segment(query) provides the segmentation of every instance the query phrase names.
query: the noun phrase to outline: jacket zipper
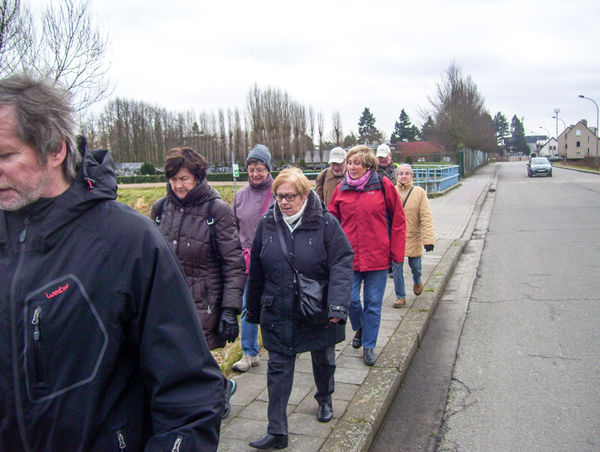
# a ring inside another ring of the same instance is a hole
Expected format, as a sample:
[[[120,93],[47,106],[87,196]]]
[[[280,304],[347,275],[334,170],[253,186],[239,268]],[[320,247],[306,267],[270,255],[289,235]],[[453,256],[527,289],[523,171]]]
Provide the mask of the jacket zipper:
[[[27,237],[27,229],[30,221],[28,216],[24,221],[24,229],[19,238],[19,257],[16,269],[11,282],[10,303],[11,335],[14,393],[18,426],[19,426],[19,431],[25,452],[31,452],[31,448],[28,442],[25,427],[25,423],[22,403],[21,390],[21,383],[19,371],[20,367],[19,362],[19,353],[16,333],[17,329],[17,318],[16,281],[24,264],[25,256],[25,248],[24,244]]]
[[[117,436],[119,449],[122,451],[125,451],[127,447],[126,444],[124,437],[124,436],[121,430],[118,430],[116,436]]]
[[[171,452],[178,452],[180,451],[180,447],[183,439],[182,436],[178,436],[175,442]]]
[[[41,345],[41,338],[40,321],[41,307],[37,306],[33,314],[33,318],[31,323],[34,325],[33,340],[34,364],[36,376],[36,380],[38,387],[45,387],[46,383],[43,365]]]

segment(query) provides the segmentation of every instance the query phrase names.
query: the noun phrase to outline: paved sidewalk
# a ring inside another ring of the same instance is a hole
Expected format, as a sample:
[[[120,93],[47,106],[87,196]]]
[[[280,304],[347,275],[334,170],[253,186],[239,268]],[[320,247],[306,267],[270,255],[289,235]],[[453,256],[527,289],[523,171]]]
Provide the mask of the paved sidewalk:
[[[491,163],[476,171],[473,176],[463,179],[458,187],[448,191],[442,196],[430,200],[434,218],[436,243],[434,251],[423,255],[423,280],[425,284],[422,295],[415,297],[411,290],[407,290],[407,302],[405,308],[397,309],[392,307],[395,297],[393,279],[388,279],[382,312],[381,326],[375,351],[377,362],[373,367],[364,366],[361,349],[355,351],[350,343],[354,334],[348,320],[345,341],[336,346],[336,389],[333,395],[334,419],[328,423],[319,423],[316,418],[318,406],[314,398],[315,389],[309,352],[299,355],[297,359],[293,389],[288,406],[288,416],[290,439],[287,451],[296,452],[338,451],[343,452],[368,450],[398,390],[438,302],[462,252],[470,238],[481,206],[489,189],[495,189],[495,181],[499,165]],[[247,444],[264,435],[267,429],[267,412],[268,394],[266,385],[267,351],[260,355],[260,365],[243,374],[235,372],[230,375],[239,385],[232,401],[231,415],[223,421],[219,452],[256,451]],[[409,266],[404,265],[407,289],[413,287]]]

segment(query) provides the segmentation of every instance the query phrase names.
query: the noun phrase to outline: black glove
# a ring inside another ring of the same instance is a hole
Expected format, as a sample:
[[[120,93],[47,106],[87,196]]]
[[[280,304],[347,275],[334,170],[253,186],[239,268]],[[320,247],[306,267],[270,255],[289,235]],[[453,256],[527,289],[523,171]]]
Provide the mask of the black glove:
[[[424,247],[426,251],[426,252],[430,252],[434,250],[434,245],[432,244],[428,245],[424,245]]]
[[[239,326],[237,320],[236,310],[233,308],[223,307],[219,323],[219,329],[218,331],[219,335],[225,335],[227,342],[234,342],[239,334]]]

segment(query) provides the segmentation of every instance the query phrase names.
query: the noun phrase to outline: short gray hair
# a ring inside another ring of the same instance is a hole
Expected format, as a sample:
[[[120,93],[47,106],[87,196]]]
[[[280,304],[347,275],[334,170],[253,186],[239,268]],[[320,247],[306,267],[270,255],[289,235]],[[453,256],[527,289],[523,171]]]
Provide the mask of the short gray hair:
[[[402,167],[406,167],[410,170],[411,174],[413,174],[413,170],[411,165],[407,163],[403,163],[405,164],[400,164],[397,168],[397,172],[399,172]]]
[[[43,166],[47,161],[48,155],[60,152],[63,142],[66,144],[67,151],[63,166],[64,174],[68,181],[72,181],[76,177],[77,166],[81,158],[75,143],[76,129],[74,118],[75,111],[71,103],[71,94],[58,83],[49,78],[37,79],[25,72],[14,74],[0,80],[0,107],[13,107],[17,122],[15,134],[20,140],[36,150],[39,163]]]

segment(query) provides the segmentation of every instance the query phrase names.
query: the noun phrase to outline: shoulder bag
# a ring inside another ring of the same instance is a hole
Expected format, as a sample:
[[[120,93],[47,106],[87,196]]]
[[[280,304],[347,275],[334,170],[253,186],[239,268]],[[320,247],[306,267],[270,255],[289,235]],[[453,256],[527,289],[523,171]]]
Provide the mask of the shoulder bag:
[[[328,282],[321,282],[308,277],[297,271],[289,258],[287,248],[279,222],[275,219],[278,235],[285,258],[294,271],[294,281],[297,285],[298,291],[298,302],[296,308],[295,316],[299,320],[314,324],[324,324],[329,323],[328,314],[326,308],[327,304],[326,302],[328,286]]]

